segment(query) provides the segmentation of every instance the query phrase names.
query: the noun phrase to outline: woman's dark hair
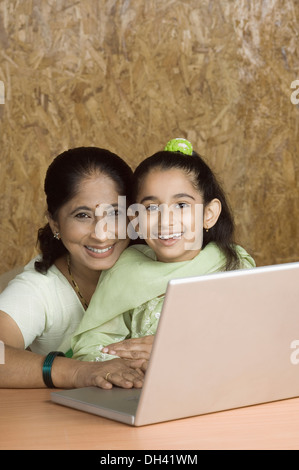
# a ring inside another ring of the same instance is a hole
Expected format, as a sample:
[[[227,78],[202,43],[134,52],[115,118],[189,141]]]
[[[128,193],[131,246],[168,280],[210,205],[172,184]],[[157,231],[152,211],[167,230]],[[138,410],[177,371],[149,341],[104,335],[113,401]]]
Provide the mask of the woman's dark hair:
[[[47,209],[50,216],[55,220],[57,216],[59,209],[76,195],[82,179],[103,173],[113,180],[115,183],[120,195],[125,195],[129,204],[132,202],[132,179],[133,173],[128,164],[115,154],[107,150],[95,147],[78,147],[80,148],[70,149],[62,153],[55,158],[48,168],[45,179],[44,188],[47,204]],[[39,229],[38,234],[38,242],[42,257],[40,260],[35,262],[35,269],[41,273],[46,273],[50,266],[61,256],[67,251],[61,240],[55,239],[48,223],[44,227]]]
[[[214,241],[226,256],[226,262],[225,269],[230,270],[237,269],[240,265],[239,258],[235,248],[234,237],[234,223],[232,214],[227,202],[223,191],[215,176],[212,171],[199,154],[193,151],[192,155],[185,155],[180,152],[160,151],[142,161],[135,170],[134,175],[134,200],[136,200],[144,177],[151,171],[155,169],[163,170],[178,169],[182,170],[189,176],[191,181],[195,187],[202,195],[204,207],[215,198],[220,200],[222,208],[220,215],[216,224],[206,232],[204,229],[202,249],[210,242]]]

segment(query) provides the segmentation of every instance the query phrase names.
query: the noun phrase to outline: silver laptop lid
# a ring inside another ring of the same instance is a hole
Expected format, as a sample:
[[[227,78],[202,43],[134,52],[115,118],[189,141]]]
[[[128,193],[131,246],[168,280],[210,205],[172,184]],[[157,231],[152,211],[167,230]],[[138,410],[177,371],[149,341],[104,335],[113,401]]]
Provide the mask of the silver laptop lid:
[[[237,271],[171,281],[168,286],[167,292],[144,385],[138,402],[139,390],[126,390],[115,388],[110,391],[93,388],[76,389],[52,393],[52,400],[58,403],[138,426],[282,399],[299,396],[299,262],[281,265]]]
[[[180,418],[292,397],[299,395],[299,368],[292,360],[294,341],[299,338],[299,263],[290,263],[281,265],[235,271],[173,281],[169,283],[151,358],[139,404],[134,425],[141,425]]]

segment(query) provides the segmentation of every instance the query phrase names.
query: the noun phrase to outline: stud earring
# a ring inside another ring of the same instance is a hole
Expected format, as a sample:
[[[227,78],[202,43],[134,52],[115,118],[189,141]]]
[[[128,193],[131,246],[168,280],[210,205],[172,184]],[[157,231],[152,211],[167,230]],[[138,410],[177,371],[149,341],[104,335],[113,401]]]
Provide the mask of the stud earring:
[[[208,227],[205,229],[208,234],[209,229]]]
[[[60,236],[59,232],[55,232],[54,234],[54,238],[58,240],[60,240]]]

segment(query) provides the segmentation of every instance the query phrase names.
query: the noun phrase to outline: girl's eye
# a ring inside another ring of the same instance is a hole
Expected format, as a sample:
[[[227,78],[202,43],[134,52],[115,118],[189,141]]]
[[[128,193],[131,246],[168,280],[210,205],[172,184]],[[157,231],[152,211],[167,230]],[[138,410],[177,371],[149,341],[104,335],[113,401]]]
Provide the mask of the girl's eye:
[[[178,208],[182,209],[186,207],[188,207],[191,205],[189,204],[184,202],[180,202],[176,204],[175,207]]]
[[[158,211],[159,210],[159,206],[154,204],[150,204],[149,206],[146,206],[146,210],[150,212]]]

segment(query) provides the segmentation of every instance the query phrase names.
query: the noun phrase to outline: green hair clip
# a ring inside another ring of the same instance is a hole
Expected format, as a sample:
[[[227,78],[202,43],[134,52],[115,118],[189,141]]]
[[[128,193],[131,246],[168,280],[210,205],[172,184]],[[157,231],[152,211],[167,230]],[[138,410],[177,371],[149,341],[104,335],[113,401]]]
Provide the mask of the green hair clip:
[[[177,138],[170,140],[166,145],[164,149],[166,151],[176,152],[180,152],[186,155],[192,155],[193,151],[193,148],[191,143],[187,140],[183,138]]]

